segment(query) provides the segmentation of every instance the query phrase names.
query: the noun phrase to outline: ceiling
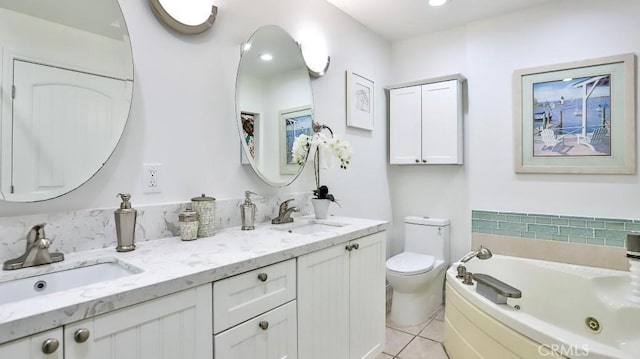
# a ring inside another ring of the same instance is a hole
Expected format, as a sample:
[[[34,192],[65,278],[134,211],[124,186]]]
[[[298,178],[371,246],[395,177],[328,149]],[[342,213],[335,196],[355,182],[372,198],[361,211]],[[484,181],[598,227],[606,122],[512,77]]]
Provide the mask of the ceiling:
[[[441,7],[432,7],[428,5],[427,0],[326,0],[384,38],[393,41],[406,39],[420,35],[460,26],[472,21],[504,14],[525,8],[534,7],[554,0],[453,0]]]

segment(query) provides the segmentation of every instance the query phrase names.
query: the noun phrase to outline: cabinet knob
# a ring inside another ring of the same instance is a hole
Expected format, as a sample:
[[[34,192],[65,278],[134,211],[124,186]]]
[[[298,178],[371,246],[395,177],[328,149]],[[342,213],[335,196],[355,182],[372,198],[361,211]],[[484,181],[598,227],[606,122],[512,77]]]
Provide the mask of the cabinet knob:
[[[427,160],[425,159],[422,160],[423,163],[427,163]]]
[[[48,338],[50,339],[45,340],[42,345],[42,352],[46,354],[51,354],[55,352],[58,348],[59,346],[59,342],[57,339],[53,338]]]
[[[259,273],[258,275],[258,279],[263,282],[264,282],[268,279],[268,275],[265,273]]]
[[[352,245],[353,248],[357,250],[359,249],[359,245],[360,244],[356,243]]]
[[[81,329],[76,330],[74,334],[74,338],[75,342],[79,343],[83,343],[87,341],[90,335],[90,331],[89,330],[85,328],[81,328]]]
[[[263,330],[267,330],[269,326],[269,325],[268,321],[260,321],[259,323],[259,327]]]
[[[351,251],[353,250],[353,245],[347,245],[345,248],[346,250],[350,252]]]
[[[418,163],[421,161],[419,159],[415,159],[415,162]]]

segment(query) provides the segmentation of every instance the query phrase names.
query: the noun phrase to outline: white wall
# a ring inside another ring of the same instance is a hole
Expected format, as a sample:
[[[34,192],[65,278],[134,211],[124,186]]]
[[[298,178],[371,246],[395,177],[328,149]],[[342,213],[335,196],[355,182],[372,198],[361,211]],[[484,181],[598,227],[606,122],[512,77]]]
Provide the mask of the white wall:
[[[355,149],[352,166],[346,171],[335,169],[324,171],[322,180],[341,201],[342,208],[335,207],[335,212],[344,215],[383,219],[391,219],[391,213],[385,161],[386,153],[386,109],[382,85],[386,84],[390,65],[390,45],[323,0],[216,0],[219,10],[217,20],[210,31],[196,36],[181,35],[165,27],[154,17],[147,1],[120,1],[131,37],[135,67],[135,86],[130,118],[119,145],[106,166],[87,183],[75,191],[59,198],[39,203],[14,203],[0,202],[0,216],[8,216],[117,206],[116,192],[132,192],[132,205],[184,201],[203,192],[218,198],[240,198],[247,189],[267,194],[309,191],[314,188],[313,173],[309,166],[293,186],[282,189],[272,188],[263,183],[248,166],[241,166],[239,159],[239,139],[235,122],[235,82],[241,44],[261,25],[274,24],[281,26],[295,37],[308,27],[315,27],[326,40],[331,58],[331,66],[327,75],[313,82],[316,118],[350,141]],[[344,71],[348,68],[362,72],[376,81],[376,128],[372,133],[345,127]],[[141,175],[143,162],[162,162],[162,194],[143,194]]]
[[[394,43],[392,50],[392,78],[394,83],[460,72],[468,78],[468,110],[465,121],[465,168],[411,166],[400,168],[390,167],[389,173],[395,224],[406,214],[419,214],[450,217],[452,221],[452,257],[459,257],[470,247],[470,209],[476,209],[629,218],[640,218],[638,175],[583,175],[515,174],[513,168],[513,127],[511,78],[514,70],[538,66],[640,51],[640,2],[624,0],[599,1],[589,0],[564,0],[504,16],[471,23],[464,27]]]

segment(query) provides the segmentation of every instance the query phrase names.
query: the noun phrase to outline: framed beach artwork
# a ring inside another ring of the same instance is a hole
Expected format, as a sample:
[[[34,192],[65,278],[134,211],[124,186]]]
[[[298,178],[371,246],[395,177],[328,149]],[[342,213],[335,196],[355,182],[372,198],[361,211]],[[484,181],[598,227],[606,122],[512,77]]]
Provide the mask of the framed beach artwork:
[[[636,172],[635,155],[636,150],[635,99],[636,58],[633,53],[615,56],[514,71],[513,79],[514,101],[515,173],[569,173],[592,174],[632,174]]]
[[[310,105],[279,111],[280,141],[280,174],[297,174],[300,167],[300,165],[293,160],[292,156],[293,144],[296,138],[301,135],[305,135],[309,136],[313,135],[312,124],[312,111]]]
[[[260,116],[258,113],[253,113],[245,111],[241,111],[242,131],[242,135],[243,140],[246,145],[250,155],[257,162],[256,145],[256,133],[258,125],[258,121]],[[241,145],[241,164],[250,164],[249,160]]]
[[[361,75],[347,70],[346,75],[346,122],[347,126],[359,128],[367,130],[373,130],[374,126],[374,82]]]

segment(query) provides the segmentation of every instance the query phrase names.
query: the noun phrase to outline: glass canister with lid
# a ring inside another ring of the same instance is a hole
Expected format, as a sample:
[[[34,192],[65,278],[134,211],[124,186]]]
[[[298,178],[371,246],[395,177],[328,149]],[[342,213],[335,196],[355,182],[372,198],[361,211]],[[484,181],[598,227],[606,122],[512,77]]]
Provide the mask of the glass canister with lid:
[[[201,196],[192,198],[191,200],[193,208],[197,213],[199,217],[198,237],[208,237],[214,235],[215,227],[215,198],[211,197],[207,197],[204,193]]]

